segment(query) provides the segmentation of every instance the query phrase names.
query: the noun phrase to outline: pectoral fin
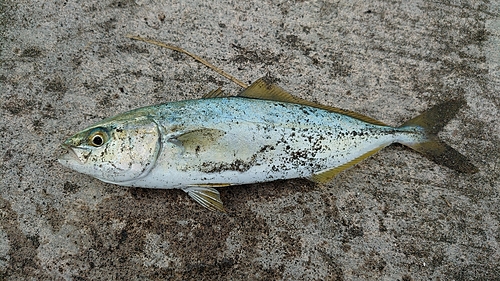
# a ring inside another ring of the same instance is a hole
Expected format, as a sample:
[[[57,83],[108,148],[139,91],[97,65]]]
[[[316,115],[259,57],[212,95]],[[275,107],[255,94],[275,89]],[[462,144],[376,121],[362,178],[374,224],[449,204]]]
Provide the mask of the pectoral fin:
[[[174,136],[170,137],[168,141],[182,147],[183,152],[194,153],[199,153],[207,150],[211,145],[216,144],[217,140],[221,137],[225,135],[225,132],[221,130],[208,128],[202,128],[194,130],[183,132]]]
[[[192,186],[183,189],[189,196],[204,207],[212,211],[216,211],[225,212],[222,201],[221,201],[219,192],[215,189],[211,187],[207,186]]]

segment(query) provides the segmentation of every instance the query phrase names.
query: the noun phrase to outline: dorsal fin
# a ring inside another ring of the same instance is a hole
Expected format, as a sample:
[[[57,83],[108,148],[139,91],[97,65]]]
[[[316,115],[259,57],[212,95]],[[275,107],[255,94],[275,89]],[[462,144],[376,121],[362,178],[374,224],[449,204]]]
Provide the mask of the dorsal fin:
[[[386,124],[370,117],[354,112],[338,108],[314,103],[294,96],[290,94],[278,86],[269,82],[264,78],[260,78],[239,94],[238,96],[243,97],[254,98],[259,99],[276,101],[299,104],[313,107],[349,116],[371,124],[383,126],[387,126]]]
[[[218,88],[213,90],[208,93],[205,94],[201,97],[204,98],[211,98],[224,97],[227,95],[222,91],[221,87]]]
[[[292,103],[298,103],[298,99],[287,92],[278,86],[267,81],[266,78],[260,78],[253,83],[237,96],[252,98],[267,100],[278,101]]]

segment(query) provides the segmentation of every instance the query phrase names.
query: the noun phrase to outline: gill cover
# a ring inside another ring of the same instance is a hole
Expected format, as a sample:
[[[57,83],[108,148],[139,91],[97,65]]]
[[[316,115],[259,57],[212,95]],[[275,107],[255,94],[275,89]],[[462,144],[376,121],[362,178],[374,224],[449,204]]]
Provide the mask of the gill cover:
[[[102,122],[76,134],[64,142],[63,146],[70,152],[59,159],[60,163],[79,172],[90,175],[106,182],[124,185],[128,185],[141,178],[145,177],[151,170],[154,166],[159,153],[161,149],[161,141],[158,127],[155,122],[144,117],[130,120],[110,120],[106,123]]]

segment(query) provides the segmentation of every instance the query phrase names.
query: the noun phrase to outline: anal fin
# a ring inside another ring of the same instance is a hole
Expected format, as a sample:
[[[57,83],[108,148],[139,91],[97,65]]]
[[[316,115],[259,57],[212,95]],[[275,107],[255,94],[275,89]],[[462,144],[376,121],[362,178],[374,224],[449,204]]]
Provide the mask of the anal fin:
[[[330,181],[336,176],[343,171],[357,164],[358,163],[374,154],[383,148],[384,146],[383,147],[379,147],[367,152],[364,154],[346,163],[331,169],[323,171],[320,172],[312,175],[309,179],[310,180],[317,183],[326,183]]]
[[[222,201],[219,193],[216,189],[206,185],[198,185],[194,186],[191,186],[183,189],[189,196],[204,207],[212,211],[216,211],[225,212]]]

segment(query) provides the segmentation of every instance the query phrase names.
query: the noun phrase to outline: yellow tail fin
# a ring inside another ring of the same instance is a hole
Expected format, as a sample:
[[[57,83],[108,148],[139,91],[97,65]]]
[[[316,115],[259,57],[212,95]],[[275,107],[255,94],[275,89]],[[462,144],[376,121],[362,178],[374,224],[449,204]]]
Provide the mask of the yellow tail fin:
[[[426,136],[425,141],[417,143],[402,143],[421,153],[431,160],[439,164],[460,172],[467,173],[474,173],[479,170],[463,155],[439,139],[437,135],[440,130],[454,117],[461,107],[465,104],[465,100],[452,100],[437,105],[424,112],[420,115],[406,122],[398,128],[418,127],[424,129]]]

